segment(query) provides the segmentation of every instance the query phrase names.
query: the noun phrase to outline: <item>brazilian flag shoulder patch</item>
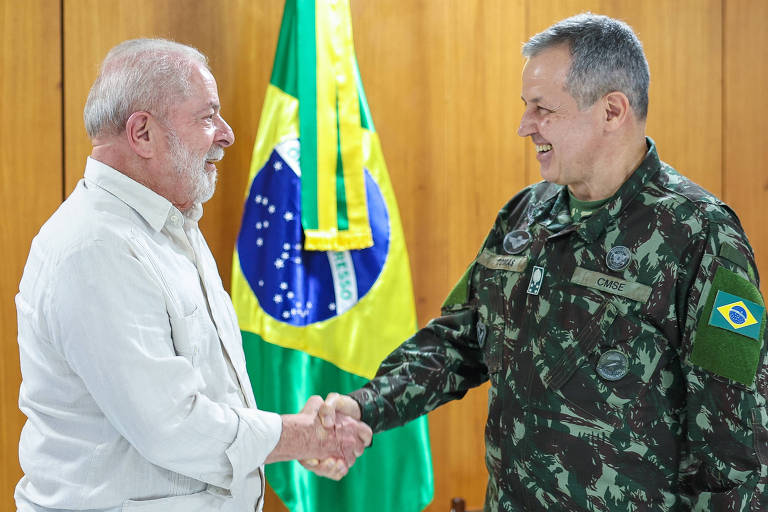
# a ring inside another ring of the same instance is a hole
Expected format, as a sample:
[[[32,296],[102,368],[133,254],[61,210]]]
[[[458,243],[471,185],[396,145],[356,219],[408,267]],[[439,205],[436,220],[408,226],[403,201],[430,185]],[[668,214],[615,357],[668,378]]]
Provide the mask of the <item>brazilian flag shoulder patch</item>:
[[[765,327],[765,306],[759,290],[749,281],[727,269],[720,267],[716,272],[698,324],[696,329],[690,361],[716,374],[749,386],[753,384],[758,367]]]
[[[756,340],[760,339],[764,307],[760,305],[732,294],[718,289],[709,321],[709,325],[721,328]]]

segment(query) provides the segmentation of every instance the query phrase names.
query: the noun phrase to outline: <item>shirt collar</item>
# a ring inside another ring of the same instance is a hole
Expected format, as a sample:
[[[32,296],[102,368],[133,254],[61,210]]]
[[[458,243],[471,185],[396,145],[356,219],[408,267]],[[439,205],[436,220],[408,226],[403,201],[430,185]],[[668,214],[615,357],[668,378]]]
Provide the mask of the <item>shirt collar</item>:
[[[170,201],[143,185],[125,175],[119,171],[88,156],[84,175],[85,179],[113,195],[122,201],[134,210],[156,231],[160,231],[170,217],[174,214],[182,215],[180,211],[172,205]],[[197,223],[202,215],[202,208],[201,204],[196,204],[183,216]]]
[[[594,242],[601,234],[611,220],[619,216],[626,206],[638,195],[645,185],[661,169],[661,164],[654,142],[650,137],[645,137],[648,148],[645,157],[641,163],[608,202],[596,211],[588,218],[575,226],[577,233],[588,243]],[[534,221],[545,215],[549,218],[556,218],[563,210],[567,214],[568,204],[567,196],[569,192],[565,186],[559,186],[557,191],[543,200],[542,204],[535,208]]]

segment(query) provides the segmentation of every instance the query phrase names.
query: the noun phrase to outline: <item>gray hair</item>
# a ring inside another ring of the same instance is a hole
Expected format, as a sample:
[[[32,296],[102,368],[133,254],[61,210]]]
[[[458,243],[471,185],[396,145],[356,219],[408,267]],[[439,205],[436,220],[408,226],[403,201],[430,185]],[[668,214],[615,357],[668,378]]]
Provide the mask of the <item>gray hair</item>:
[[[135,39],[123,42],[111,49],[102,63],[99,75],[90,90],[83,113],[86,130],[90,138],[102,135],[116,135],[122,133],[131,114],[138,111],[147,111],[165,120],[173,104],[188,97],[191,91],[190,76],[195,64],[199,63],[208,68],[207,58],[195,48],[164,39]]]
[[[608,92],[619,91],[626,95],[632,108],[640,120],[647,117],[650,75],[642,44],[628,24],[606,16],[584,13],[563,20],[530,38],[523,46],[522,53],[524,57],[530,58],[551,47],[567,43],[572,59],[571,67],[566,78],[565,88],[576,100],[581,109],[592,105]]]

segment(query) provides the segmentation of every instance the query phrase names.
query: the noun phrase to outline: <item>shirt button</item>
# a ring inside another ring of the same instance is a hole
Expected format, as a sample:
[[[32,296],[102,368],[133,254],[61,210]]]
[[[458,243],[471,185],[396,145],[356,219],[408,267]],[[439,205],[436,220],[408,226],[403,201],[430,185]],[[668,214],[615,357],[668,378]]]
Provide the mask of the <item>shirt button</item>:
[[[179,219],[178,215],[174,214],[173,214],[170,219],[174,224],[178,224]]]

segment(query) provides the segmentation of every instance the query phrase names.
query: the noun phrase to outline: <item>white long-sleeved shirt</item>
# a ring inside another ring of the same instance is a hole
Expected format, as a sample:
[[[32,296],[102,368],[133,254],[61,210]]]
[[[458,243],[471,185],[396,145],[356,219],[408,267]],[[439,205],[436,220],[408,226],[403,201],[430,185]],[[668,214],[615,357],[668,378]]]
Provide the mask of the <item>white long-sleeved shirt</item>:
[[[257,410],[249,381],[236,318],[229,295],[224,291],[214,259],[197,225],[203,209],[198,205],[185,215],[164,198],[112,168],[89,157],[84,178],[34,238],[17,297],[20,359],[23,377],[18,404],[28,418],[20,438],[19,457],[24,474],[15,492],[18,510],[80,509],[85,510],[195,511],[200,510],[252,511],[262,509],[263,463],[281,436],[281,420],[277,414]]]

